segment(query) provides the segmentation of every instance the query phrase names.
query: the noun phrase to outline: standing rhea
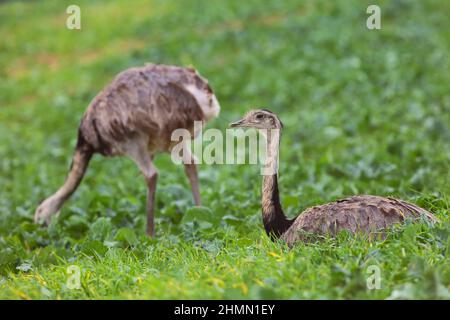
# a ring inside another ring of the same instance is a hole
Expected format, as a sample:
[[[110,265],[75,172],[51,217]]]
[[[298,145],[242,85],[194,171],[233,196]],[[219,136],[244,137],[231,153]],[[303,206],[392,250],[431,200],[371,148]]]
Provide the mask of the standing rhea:
[[[397,199],[366,195],[355,196],[307,209],[294,219],[288,219],[282,209],[279,196],[277,177],[279,144],[281,136],[282,123],[274,113],[264,110],[253,110],[247,113],[243,119],[230,124],[231,127],[251,127],[259,129],[266,129],[268,150],[266,164],[270,170],[270,174],[264,175],[262,185],[262,209],[263,221],[266,232],[272,239],[281,239],[291,246],[297,242],[306,240],[305,232],[322,235],[328,234],[333,236],[342,230],[347,230],[353,233],[369,233],[384,229],[396,223],[403,222],[406,218],[414,220],[422,217],[431,221],[436,221],[435,217],[427,211],[415,205]]]
[[[43,221],[48,224],[52,215],[56,214],[65,202],[74,192],[83,178],[89,162],[94,153],[99,153],[105,156],[128,156],[135,162],[144,176],[148,187],[147,200],[147,232],[151,237],[154,233],[154,200],[158,174],[152,162],[154,155],[159,152],[170,152],[177,142],[170,141],[173,130],[181,128],[189,130],[192,137],[199,133],[194,132],[194,121],[207,122],[219,114],[220,106],[206,79],[202,77],[192,68],[150,64],[143,67],[131,68],[118,74],[113,81],[96,96],[90,104],[81,121],[78,133],[78,139],[71,167],[66,181],[58,191],[40,204],[35,213],[35,222]],[[191,185],[195,204],[200,206],[200,198],[196,165],[191,154],[183,154],[185,170]]]

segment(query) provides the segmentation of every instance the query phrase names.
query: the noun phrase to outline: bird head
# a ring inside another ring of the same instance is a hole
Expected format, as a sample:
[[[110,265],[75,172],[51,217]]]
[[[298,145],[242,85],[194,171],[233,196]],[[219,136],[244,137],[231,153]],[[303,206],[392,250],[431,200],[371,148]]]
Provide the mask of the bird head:
[[[280,120],[277,115],[270,111],[266,109],[257,109],[247,112],[246,115],[242,119],[235,122],[230,123],[229,127],[240,127],[262,129],[277,129],[281,130],[283,126],[282,122]]]

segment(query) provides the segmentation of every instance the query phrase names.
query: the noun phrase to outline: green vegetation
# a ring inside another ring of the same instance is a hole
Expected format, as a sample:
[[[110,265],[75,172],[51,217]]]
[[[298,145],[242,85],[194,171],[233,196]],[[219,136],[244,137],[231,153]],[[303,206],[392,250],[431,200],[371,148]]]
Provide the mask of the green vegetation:
[[[450,1],[378,1],[382,11],[382,30],[366,29],[368,1],[93,1],[77,1],[82,11],[82,31],[65,29],[66,8],[73,1],[11,1],[0,4],[0,248],[0,299],[82,298],[378,298],[449,298],[450,272],[449,264],[450,62]],[[105,159],[96,155],[82,184],[47,231],[31,221],[38,202],[56,190],[65,178],[76,140],[77,124],[90,100],[118,71],[147,62],[194,66],[210,80],[222,106],[221,116],[208,126],[223,129],[251,107],[264,106],[278,112],[285,125],[281,148],[280,184],[283,206],[290,217],[310,206],[358,193],[388,195],[411,201],[435,213],[442,222],[434,226],[412,223],[390,232],[386,239],[372,242],[345,234],[319,243],[298,246],[291,250],[278,243],[271,243],[263,231],[260,213],[260,178],[258,166],[200,166],[203,209],[194,208],[184,169],[171,163],[169,155],[160,155],[155,162],[160,172],[157,194],[157,239],[145,237],[145,184],[133,162],[124,158]],[[370,264],[381,268],[381,290],[368,290],[366,284]],[[67,266],[81,267],[81,290],[67,288]]]

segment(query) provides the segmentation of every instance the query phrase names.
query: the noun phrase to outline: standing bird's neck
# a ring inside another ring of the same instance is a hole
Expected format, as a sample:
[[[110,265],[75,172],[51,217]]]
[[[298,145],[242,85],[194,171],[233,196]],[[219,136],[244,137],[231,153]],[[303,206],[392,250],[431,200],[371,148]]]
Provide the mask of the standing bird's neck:
[[[262,209],[263,221],[265,228],[267,234],[273,239],[279,238],[292,224],[293,221],[288,219],[285,215],[282,209],[279,196],[278,183],[278,160],[279,146],[281,130],[279,129],[274,129],[267,132],[267,159],[263,173],[262,190]]]

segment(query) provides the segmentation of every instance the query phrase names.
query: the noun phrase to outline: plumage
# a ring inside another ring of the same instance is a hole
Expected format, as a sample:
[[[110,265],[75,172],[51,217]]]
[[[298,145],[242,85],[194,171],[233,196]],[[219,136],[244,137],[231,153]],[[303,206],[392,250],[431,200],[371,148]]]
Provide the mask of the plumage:
[[[265,109],[249,111],[243,119],[231,124],[231,127],[253,127],[259,129],[268,129],[267,136],[268,154],[267,165],[273,168],[273,173],[264,175],[262,186],[262,209],[263,223],[267,234],[273,239],[281,239],[291,246],[300,241],[307,241],[310,235],[321,235],[336,236],[341,230],[346,230],[354,234],[359,233],[371,234],[380,232],[397,223],[401,223],[408,219],[413,220],[423,219],[433,222],[438,220],[429,212],[413,204],[393,198],[368,195],[360,195],[354,196],[306,209],[294,219],[288,219],[283,212],[279,196],[278,183],[278,161],[279,143],[281,135],[282,123],[275,114]]]
[[[149,150],[153,152],[169,152],[172,146],[170,136],[175,129],[182,128],[192,130],[194,121],[206,121],[201,107],[193,95],[184,88],[191,83],[205,90],[209,88],[208,82],[199,76],[194,69],[157,65],[148,65],[140,68],[131,68],[117,75],[113,82],[109,85],[93,99],[81,121],[80,130],[87,142],[97,151],[107,156],[121,155],[126,154],[128,141],[137,139],[148,140]]]
[[[292,221],[290,226],[282,236],[282,237],[288,244],[292,244],[302,239],[302,234],[298,230],[320,235],[335,235],[343,230],[347,230],[353,233],[370,233],[385,229],[396,223],[401,223],[407,219],[416,220],[422,217],[431,221],[436,221],[436,218],[429,212],[415,205],[389,197],[384,197],[368,195],[359,195],[346,198],[325,204],[308,208]]]
[[[99,153],[105,156],[128,156],[135,162],[143,174],[148,187],[147,202],[147,233],[153,236],[153,207],[158,173],[152,162],[154,155],[160,152],[169,152],[180,141],[171,141],[172,132],[177,129],[186,129],[190,131],[191,137],[195,138],[194,125],[195,120],[205,122],[217,116],[220,110],[219,104],[207,80],[199,75],[195,69],[163,65],[149,64],[142,67],[131,68],[122,72],[92,100],[81,120],[78,133],[78,140],[69,174],[63,186],[53,195],[40,204],[35,213],[35,221],[43,220],[48,223],[52,215],[58,212],[64,203],[76,189],[81,181],[93,154]],[[191,184],[195,204],[200,206],[200,200],[197,171],[192,155],[186,155],[185,170]]]

